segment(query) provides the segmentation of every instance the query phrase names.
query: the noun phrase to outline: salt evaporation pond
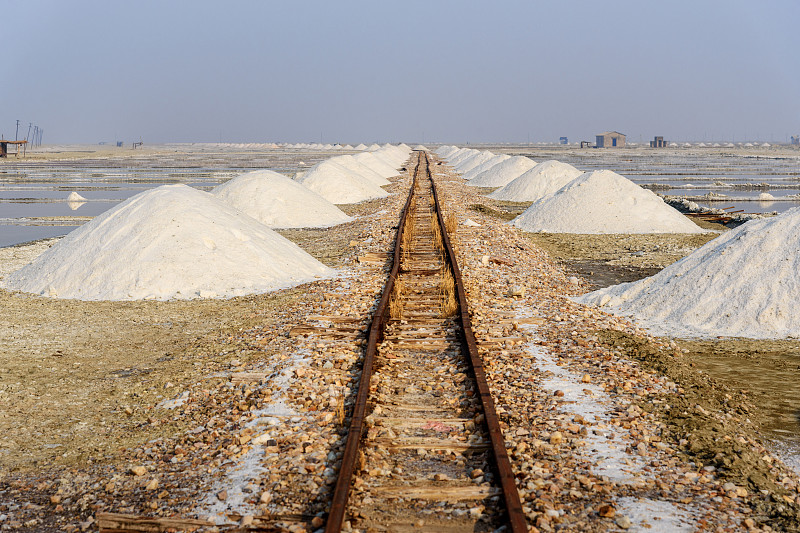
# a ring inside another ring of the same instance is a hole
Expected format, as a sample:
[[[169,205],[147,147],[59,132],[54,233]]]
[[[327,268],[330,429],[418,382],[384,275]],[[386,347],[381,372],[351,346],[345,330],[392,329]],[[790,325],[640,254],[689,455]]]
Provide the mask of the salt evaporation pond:
[[[97,216],[132,196],[161,185],[180,183],[207,191],[233,177],[249,170],[264,169],[289,174],[305,169],[322,160],[349,152],[345,150],[315,150],[299,148],[270,148],[200,143],[150,146],[146,152],[132,154],[131,148],[121,148],[107,157],[56,160],[8,159],[0,162],[0,248],[46,238],[66,235],[91,217]],[[94,151],[104,147],[85,146],[43,147],[49,151],[68,151],[79,152]],[[74,191],[89,200],[73,210],[65,200]]]

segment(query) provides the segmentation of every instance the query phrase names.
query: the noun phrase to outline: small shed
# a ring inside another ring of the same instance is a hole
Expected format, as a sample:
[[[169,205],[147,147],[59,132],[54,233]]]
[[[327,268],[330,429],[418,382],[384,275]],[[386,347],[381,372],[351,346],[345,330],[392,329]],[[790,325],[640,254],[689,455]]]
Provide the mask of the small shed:
[[[16,146],[15,156],[19,156],[20,146],[25,147],[23,146],[27,144],[27,140],[15,141],[0,139],[0,158],[4,158],[8,156],[8,145]]]
[[[665,139],[661,136],[656,136],[653,141],[650,141],[650,147],[657,148],[664,148],[668,147],[669,143],[670,142],[663,140]]]
[[[624,134],[614,131],[609,131],[596,135],[596,141],[595,146],[598,148],[625,147],[626,141],[626,137]]]

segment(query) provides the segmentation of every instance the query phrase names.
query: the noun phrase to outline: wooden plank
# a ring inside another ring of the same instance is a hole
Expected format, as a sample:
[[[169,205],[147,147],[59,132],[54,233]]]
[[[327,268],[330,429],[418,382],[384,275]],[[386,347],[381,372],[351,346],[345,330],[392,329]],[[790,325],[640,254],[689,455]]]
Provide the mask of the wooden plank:
[[[473,450],[484,450],[489,449],[490,443],[486,442],[470,443],[457,441],[446,439],[437,439],[417,437],[410,437],[408,438],[377,438],[372,441],[375,445],[390,449],[413,449],[462,451]]]
[[[456,486],[404,486],[384,486],[374,487],[369,490],[370,495],[391,498],[420,499],[438,501],[466,501],[487,499],[501,494],[501,490],[497,488],[478,485]]]
[[[214,526],[214,524],[205,520],[174,518],[157,518],[143,517],[134,515],[117,513],[99,512],[96,517],[100,533],[140,532],[151,533],[162,533],[168,530],[193,531],[203,527],[207,527]]]
[[[472,419],[462,418],[433,417],[417,418],[393,417],[374,417],[376,426],[405,428],[406,427],[423,427],[429,424],[441,424],[447,426],[464,426],[466,423],[474,421]]]

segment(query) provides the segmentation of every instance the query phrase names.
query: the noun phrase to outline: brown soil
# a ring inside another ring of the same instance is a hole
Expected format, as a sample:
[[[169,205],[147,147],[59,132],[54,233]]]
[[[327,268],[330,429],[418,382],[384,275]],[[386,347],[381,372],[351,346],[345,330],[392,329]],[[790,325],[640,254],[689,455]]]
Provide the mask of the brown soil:
[[[0,326],[0,401],[8,407],[0,417],[0,455],[4,467],[12,470],[34,468],[47,464],[66,464],[112,459],[120,447],[130,447],[176,431],[177,427],[147,424],[162,399],[178,397],[185,387],[197,380],[195,366],[218,362],[221,368],[229,368],[233,358],[245,363],[255,352],[253,347],[242,346],[232,351],[228,339],[241,330],[270,323],[283,307],[303,291],[295,289],[275,294],[223,300],[203,300],[183,302],[86,302],[71,300],[57,300],[0,290],[0,306],[3,310]]]
[[[84,464],[88,461],[113,461],[118,451],[185,429],[178,420],[170,424],[152,423],[167,411],[157,407],[162,400],[176,398],[208,368],[224,370],[244,365],[254,357],[264,357],[265,346],[248,341],[239,333],[256,328],[268,328],[280,322],[285,310],[304,298],[304,289],[300,287],[268,294],[222,300],[103,302],[53,299],[0,290],[0,403],[10,407],[0,412],[0,462],[8,471],[34,469],[53,464]],[[281,232],[330,267],[341,267],[353,250],[348,244],[356,230],[352,223],[326,229],[285,230]],[[372,207],[366,203],[353,207],[352,211],[368,212]],[[210,375],[205,377],[211,383],[224,377]]]
[[[702,358],[703,350],[714,352],[724,351],[724,345],[713,342],[693,344],[698,351],[686,356],[682,356],[681,343],[671,352],[647,338],[610,330],[598,331],[599,338],[608,346],[618,351],[625,357],[639,361],[645,367],[667,376],[679,386],[677,392],[667,391],[640,402],[640,408],[659,415],[670,430],[667,434],[684,454],[700,469],[707,465],[713,467],[715,474],[753,493],[767,494],[771,497],[752,501],[758,516],[753,516],[781,531],[800,531],[800,506],[793,501],[797,487],[780,481],[785,471],[778,465],[763,459],[767,450],[758,444],[761,439],[760,428],[753,421],[760,421],[762,412],[770,407],[747,393],[726,379],[716,379],[707,373],[698,371],[695,361]],[[747,343],[731,341],[727,348],[749,354],[745,358],[753,357],[755,353],[746,351]],[[793,349],[798,350],[798,344],[794,343]],[[750,349],[758,349],[751,344]]]

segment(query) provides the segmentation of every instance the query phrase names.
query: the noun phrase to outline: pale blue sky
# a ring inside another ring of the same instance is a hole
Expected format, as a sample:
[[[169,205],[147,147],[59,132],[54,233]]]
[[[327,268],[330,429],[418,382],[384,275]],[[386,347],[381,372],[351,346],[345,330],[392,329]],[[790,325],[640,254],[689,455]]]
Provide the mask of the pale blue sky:
[[[0,133],[13,139],[15,120],[41,125],[47,143],[143,140],[148,143],[203,141],[257,142],[274,141],[345,142],[390,141],[503,142],[554,141],[562,134],[579,141],[605,130],[619,130],[635,141],[658,135],[675,140],[784,140],[800,131],[800,1],[736,1],[492,2],[448,1],[294,2],[124,1],[1,0],[0,37],[4,61],[0,76]]]

